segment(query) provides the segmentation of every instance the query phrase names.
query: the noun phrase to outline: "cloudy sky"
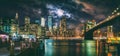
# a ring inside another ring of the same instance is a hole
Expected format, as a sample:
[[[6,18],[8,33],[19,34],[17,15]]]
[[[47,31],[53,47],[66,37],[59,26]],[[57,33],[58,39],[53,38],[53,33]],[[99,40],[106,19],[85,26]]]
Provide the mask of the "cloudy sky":
[[[21,23],[22,21],[26,15],[27,16],[28,16],[32,19],[30,20],[41,19],[39,18],[43,17],[47,18],[48,15],[52,15],[54,20],[54,22],[55,22],[59,21],[62,16],[66,16],[67,18],[67,22],[69,23],[67,23],[69,28],[72,28],[81,26],[80,23],[84,23],[86,20],[90,20],[94,19],[98,22],[100,22],[100,21],[105,19],[109,15],[111,15],[111,12],[120,5],[120,1],[118,0],[0,0],[0,17],[3,18],[13,18],[15,17],[15,13],[18,12],[19,16],[19,19]]]

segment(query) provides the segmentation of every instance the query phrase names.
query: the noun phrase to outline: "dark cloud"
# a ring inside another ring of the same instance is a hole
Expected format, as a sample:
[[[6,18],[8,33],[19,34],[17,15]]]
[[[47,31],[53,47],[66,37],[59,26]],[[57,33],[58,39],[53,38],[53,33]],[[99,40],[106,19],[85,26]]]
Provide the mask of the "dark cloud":
[[[113,9],[119,6],[120,5],[120,1],[118,0],[79,0],[81,1],[89,3],[94,5],[97,6],[105,8],[109,8]]]

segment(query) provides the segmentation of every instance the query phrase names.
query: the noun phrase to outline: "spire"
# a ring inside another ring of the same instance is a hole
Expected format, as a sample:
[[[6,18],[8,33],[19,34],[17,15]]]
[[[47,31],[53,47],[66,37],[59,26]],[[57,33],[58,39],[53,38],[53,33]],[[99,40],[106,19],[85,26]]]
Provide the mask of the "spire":
[[[15,19],[18,19],[18,13],[16,13]]]

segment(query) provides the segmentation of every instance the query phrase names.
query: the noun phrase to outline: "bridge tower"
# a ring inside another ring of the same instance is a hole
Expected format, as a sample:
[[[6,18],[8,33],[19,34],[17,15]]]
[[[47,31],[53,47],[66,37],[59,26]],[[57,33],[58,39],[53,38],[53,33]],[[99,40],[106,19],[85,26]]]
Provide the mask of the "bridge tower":
[[[85,39],[90,40],[93,38],[93,33],[94,31],[89,31],[90,29],[92,29],[93,27],[96,26],[96,21],[95,20],[90,21],[88,20],[87,23],[84,24],[84,36],[85,36]],[[89,32],[88,31],[89,31]]]
[[[19,27],[18,16],[19,18],[18,13],[16,13],[15,18],[16,19],[11,19],[11,31],[10,35],[13,36],[18,34],[18,29]]]

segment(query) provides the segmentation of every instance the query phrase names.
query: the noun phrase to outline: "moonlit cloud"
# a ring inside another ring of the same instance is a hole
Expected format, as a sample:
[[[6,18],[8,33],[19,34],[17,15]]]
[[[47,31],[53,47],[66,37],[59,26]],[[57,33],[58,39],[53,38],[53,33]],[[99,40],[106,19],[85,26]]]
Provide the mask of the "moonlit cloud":
[[[57,9],[56,13],[59,17],[64,15],[64,11],[61,9]]]
[[[71,17],[71,14],[69,13],[64,14],[69,18]]]
[[[59,5],[58,7],[51,4],[47,4],[46,7],[48,8],[49,14],[52,14],[50,15],[55,16],[54,18],[56,18],[56,15],[58,17],[66,16],[66,17],[70,18],[71,16],[71,14],[64,10],[60,8],[59,9]]]

